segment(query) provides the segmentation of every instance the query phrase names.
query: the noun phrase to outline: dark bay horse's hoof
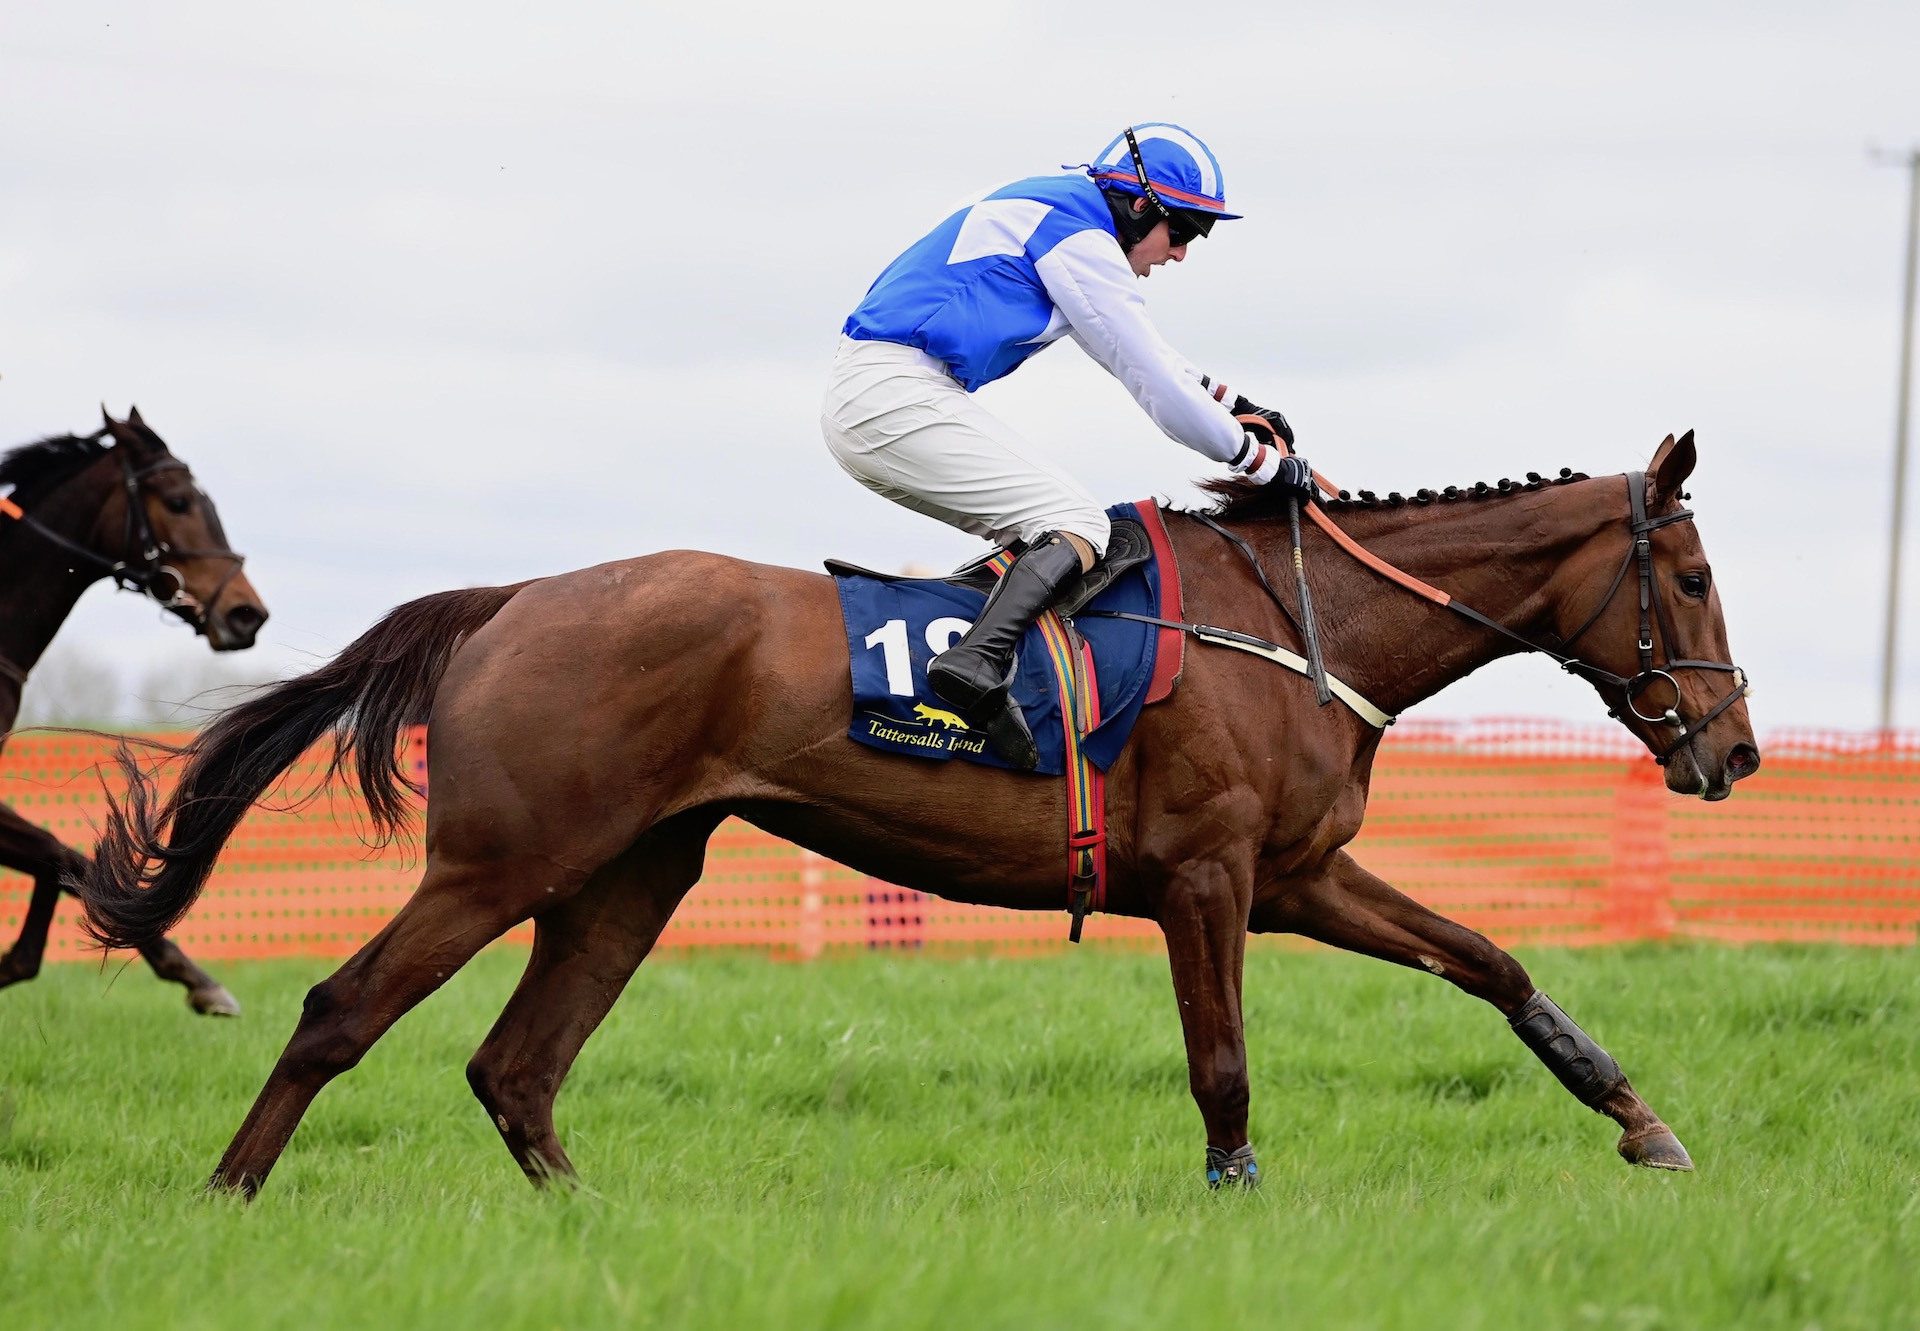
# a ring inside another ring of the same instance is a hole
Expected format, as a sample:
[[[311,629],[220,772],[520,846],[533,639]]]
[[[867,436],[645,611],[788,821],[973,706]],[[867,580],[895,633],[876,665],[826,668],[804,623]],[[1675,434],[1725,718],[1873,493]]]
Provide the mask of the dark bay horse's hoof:
[[[1692,1172],[1694,1165],[1689,1155],[1672,1131],[1662,1123],[1622,1135],[1617,1145],[1619,1155],[1630,1164],[1642,1167],[1679,1172]]]
[[[38,960],[18,956],[10,950],[5,956],[0,956],[0,989],[13,984],[31,980],[37,977],[40,967]]]
[[[1216,1191],[1222,1188],[1252,1190],[1260,1185],[1260,1172],[1251,1144],[1246,1144],[1230,1153],[1210,1145],[1206,1151],[1206,1176],[1208,1187]]]
[[[188,990],[187,1003],[194,1012],[201,1015],[236,1017],[241,1014],[241,1005],[224,986],[217,984]]]

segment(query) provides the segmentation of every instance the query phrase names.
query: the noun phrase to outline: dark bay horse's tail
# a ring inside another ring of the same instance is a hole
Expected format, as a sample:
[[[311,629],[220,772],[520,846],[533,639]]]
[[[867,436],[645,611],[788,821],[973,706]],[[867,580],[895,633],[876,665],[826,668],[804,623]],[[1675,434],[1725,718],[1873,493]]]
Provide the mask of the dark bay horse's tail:
[[[430,595],[398,607],[325,666],[280,684],[224,712],[176,755],[185,760],[177,788],[164,802],[157,802],[153,778],[123,742],[116,757],[128,785],[125,798],[110,801],[106,824],[90,869],[67,885],[85,902],[87,931],[105,947],[137,947],[172,929],[196,900],[222,848],[243,815],[312,744],[332,730],[336,740],[326,779],[352,764],[380,842],[392,838],[406,810],[406,776],[399,767],[398,742],[403,727],[426,720],[434,693],[458,645],[495,616],[526,585],[464,589]]]

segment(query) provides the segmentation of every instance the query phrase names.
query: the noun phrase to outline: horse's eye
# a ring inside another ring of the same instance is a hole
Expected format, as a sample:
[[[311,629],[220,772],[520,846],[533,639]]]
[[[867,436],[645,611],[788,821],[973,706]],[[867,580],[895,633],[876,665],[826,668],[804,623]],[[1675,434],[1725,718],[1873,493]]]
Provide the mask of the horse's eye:
[[[192,496],[187,495],[166,496],[163,501],[166,508],[174,514],[185,514],[191,509],[193,502]]]
[[[1707,575],[1695,571],[1678,576],[1679,585],[1684,594],[1694,599],[1702,600],[1706,597],[1709,585]]]

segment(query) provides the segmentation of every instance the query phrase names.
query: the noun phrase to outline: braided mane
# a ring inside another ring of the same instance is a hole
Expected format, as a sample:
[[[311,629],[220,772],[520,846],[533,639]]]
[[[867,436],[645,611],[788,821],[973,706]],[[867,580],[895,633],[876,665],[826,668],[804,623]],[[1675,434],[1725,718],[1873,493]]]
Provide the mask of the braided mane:
[[[1340,491],[1338,497],[1325,503],[1329,511],[1380,509],[1492,499],[1588,480],[1589,475],[1562,467],[1556,477],[1546,478],[1535,472],[1527,472],[1525,482],[1503,478],[1494,483],[1477,482],[1465,487],[1447,486],[1438,491],[1424,488],[1408,496],[1396,491],[1381,496],[1370,490]],[[1283,518],[1287,511],[1279,491],[1241,479],[1215,479],[1202,482],[1200,487],[1220,500],[1210,515],[1222,519],[1250,519]]]

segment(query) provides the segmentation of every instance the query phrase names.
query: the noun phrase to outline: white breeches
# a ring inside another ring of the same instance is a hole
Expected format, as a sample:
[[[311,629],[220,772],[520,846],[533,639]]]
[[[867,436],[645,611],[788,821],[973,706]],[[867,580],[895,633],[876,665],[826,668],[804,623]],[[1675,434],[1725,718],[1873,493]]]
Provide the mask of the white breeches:
[[[1103,556],[1111,527],[1102,506],[1070,477],[1032,454],[1024,439],[980,406],[932,357],[907,345],[842,338],[833,364],[820,420],[826,443],[839,465],[862,484],[894,502],[1004,546],[1019,538],[1029,543],[1050,530],[1079,535]]]

